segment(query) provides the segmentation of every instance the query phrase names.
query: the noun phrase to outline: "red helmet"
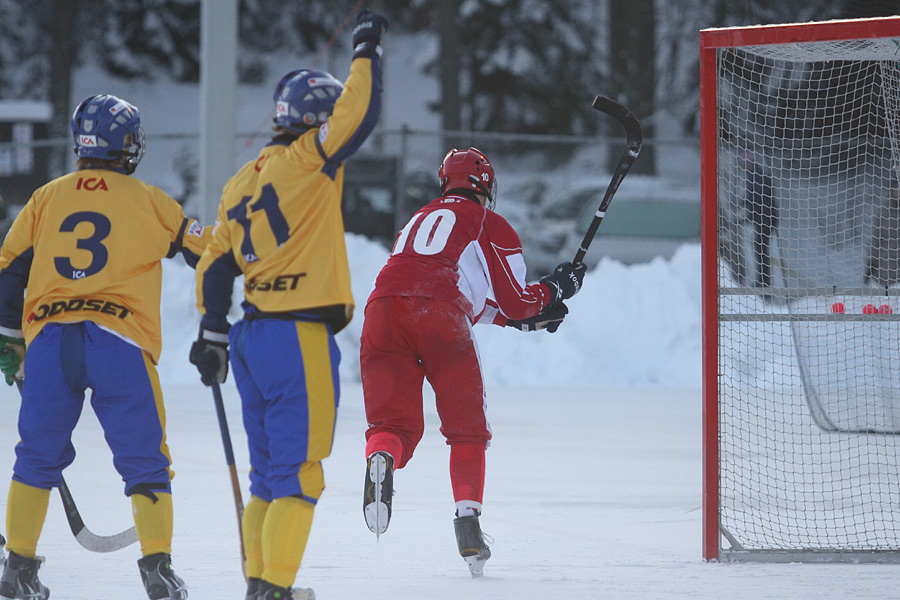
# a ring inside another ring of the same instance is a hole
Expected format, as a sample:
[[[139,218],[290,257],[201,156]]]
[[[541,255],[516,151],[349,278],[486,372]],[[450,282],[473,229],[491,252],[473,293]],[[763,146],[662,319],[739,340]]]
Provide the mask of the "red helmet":
[[[459,189],[473,191],[487,196],[486,207],[494,208],[496,184],[494,171],[486,156],[478,149],[471,147],[466,150],[451,149],[444,157],[438,173],[442,194]]]

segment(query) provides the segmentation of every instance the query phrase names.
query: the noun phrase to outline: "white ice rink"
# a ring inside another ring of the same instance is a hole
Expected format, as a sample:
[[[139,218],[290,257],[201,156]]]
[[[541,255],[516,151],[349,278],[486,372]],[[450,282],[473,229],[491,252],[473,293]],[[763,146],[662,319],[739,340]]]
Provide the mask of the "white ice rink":
[[[483,579],[473,580],[456,550],[452,524],[453,508],[447,469],[448,450],[440,436],[434,408],[426,411],[426,434],[409,467],[396,473],[394,515],[389,529],[378,542],[364,524],[361,507],[364,466],[364,420],[360,387],[345,383],[333,455],[325,463],[327,488],[321,501],[297,584],[314,588],[320,600],[489,600],[694,598],[700,600],[821,599],[883,599],[900,597],[900,572],[896,565],[712,564],[701,560],[700,390],[694,389],[636,388],[492,388],[487,392],[494,441],[487,454],[488,468],[483,529],[495,539]],[[174,459],[175,527],[173,564],[189,587],[192,599],[244,598],[235,513],[231,488],[210,391],[199,384],[167,388],[169,442]],[[38,551],[48,558],[40,574],[55,600],[114,600],[145,597],[135,563],[140,555],[136,545],[112,554],[93,554],[80,547],[69,532],[58,496],[54,493]],[[131,526],[130,509],[93,412],[86,410],[73,439],[79,454],[65,475],[89,529],[106,536]],[[0,473],[11,473],[17,399],[11,387],[0,390],[0,433],[6,442],[0,453]],[[236,391],[230,383],[222,387],[245,500],[247,461]],[[5,511],[7,478],[0,486],[0,510]]]

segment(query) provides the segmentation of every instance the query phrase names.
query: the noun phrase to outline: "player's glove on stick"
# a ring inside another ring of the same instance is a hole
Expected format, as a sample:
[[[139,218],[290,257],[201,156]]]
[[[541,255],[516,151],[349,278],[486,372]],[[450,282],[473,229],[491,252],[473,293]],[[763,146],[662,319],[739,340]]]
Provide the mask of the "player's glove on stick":
[[[201,380],[204,385],[210,386],[214,383],[224,383],[228,373],[228,361],[229,357],[228,346],[228,334],[207,330],[201,327],[198,338],[192,345],[189,357],[190,362],[196,366],[201,376]]]
[[[586,265],[583,263],[572,264],[571,262],[565,262],[558,265],[551,274],[547,275],[540,279],[540,282],[545,284],[550,290],[550,304],[554,304],[570,298],[576,294],[580,289],[586,272]]]
[[[389,23],[388,19],[367,9],[362,9],[357,16],[355,25],[352,31],[353,58],[362,57],[373,58],[377,53],[380,57],[380,42],[382,34],[388,29]]]
[[[24,338],[0,335],[0,370],[4,374],[7,385],[13,385],[16,379],[22,379],[24,375],[25,342]]]
[[[555,333],[569,311],[564,303],[560,302],[555,304],[550,304],[544,307],[541,312],[534,316],[523,320],[509,320],[506,325],[526,332],[533,331],[537,331],[546,329],[549,333]]]

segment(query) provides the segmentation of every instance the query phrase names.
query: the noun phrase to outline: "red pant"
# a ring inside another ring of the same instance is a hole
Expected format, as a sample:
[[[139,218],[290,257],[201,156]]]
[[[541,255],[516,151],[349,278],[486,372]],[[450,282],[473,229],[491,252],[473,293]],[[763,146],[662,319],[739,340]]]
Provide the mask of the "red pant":
[[[492,435],[485,414],[484,388],[480,363],[470,321],[465,313],[450,303],[425,297],[388,297],[373,300],[367,305],[361,340],[360,364],[367,420],[367,455],[378,450],[389,451],[394,457],[396,468],[402,468],[409,461],[424,432],[422,385],[425,377],[434,390],[442,433],[451,447],[450,471],[456,500],[473,500],[480,503],[483,491],[484,469],[484,450]]]

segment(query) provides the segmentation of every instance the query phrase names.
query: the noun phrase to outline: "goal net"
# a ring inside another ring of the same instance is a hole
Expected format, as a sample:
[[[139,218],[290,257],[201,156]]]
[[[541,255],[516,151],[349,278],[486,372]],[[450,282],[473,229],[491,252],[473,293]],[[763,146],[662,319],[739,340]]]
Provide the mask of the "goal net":
[[[900,562],[900,275],[900,18],[886,18],[707,30],[701,31],[701,90],[704,331],[704,558],[722,560]]]

